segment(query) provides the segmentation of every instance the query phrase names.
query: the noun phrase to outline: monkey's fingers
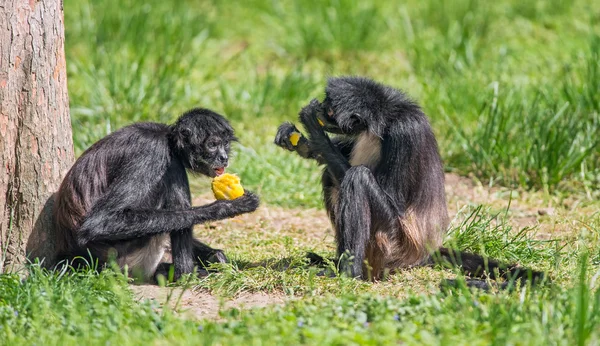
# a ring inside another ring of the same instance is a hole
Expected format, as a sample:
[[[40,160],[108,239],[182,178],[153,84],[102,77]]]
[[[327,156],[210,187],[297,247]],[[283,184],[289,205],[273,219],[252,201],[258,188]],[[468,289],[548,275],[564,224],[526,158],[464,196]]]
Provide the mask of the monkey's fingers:
[[[298,144],[304,137],[300,131],[292,124],[288,122],[281,124],[275,137],[274,144],[290,151],[295,151]]]
[[[239,209],[240,213],[247,213],[255,211],[260,205],[260,200],[258,196],[254,193],[248,190],[244,190],[244,195],[232,201],[237,202],[236,205]]]
[[[229,261],[227,257],[223,251],[221,250],[215,249],[215,251],[211,254],[210,254],[206,260],[207,264],[216,263],[228,263]]]
[[[302,109],[299,115],[299,119],[306,129],[311,137],[319,136],[323,136],[325,133],[323,129],[324,124],[321,119],[323,111],[322,104],[315,99],[313,99],[309,104]]]

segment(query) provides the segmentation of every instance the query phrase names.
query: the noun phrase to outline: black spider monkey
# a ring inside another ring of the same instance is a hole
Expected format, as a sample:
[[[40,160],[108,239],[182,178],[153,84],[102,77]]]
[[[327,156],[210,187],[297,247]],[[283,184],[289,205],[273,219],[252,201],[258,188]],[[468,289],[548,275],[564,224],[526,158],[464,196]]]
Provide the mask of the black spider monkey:
[[[337,251],[341,271],[355,277],[380,279],[385,270],[432,264],[440,259],[448,260],[452,265],[460,265],[466,273],[480,277],[486,269],[490,278],[496,278],[495,269],[504,277],[541,279],[544,274],[490,260],[474,254],[456,252],[440,246],[449,223],[444,187],[444,172],[436,141],[428,119],[419,106],[400,91],[365,78],[357,77],[329,78],[323,103],[313,100],[301,110],[299,118],[308,133],[308,138],[301,136],[294,146],[289,136],[299,132],[292,123],[283,123],[279,128],[275,140],[275,144],[325,165],[322,177],[323,196],[326,209],[336,233]],[[313,262],[322,262],[322,258],[315,254],[309,254]],[[339,135],[330,139],[326,132]]]
[[[78,257],[89,258],[88,251],[102,266],[113,257],[121,267],[127,265],[132,273],[149,280],[156,274],[170,237],[175,280],[182,274],[193,272],[195,266],[211,262],[226,262],[227,258],[221,250],[212,248],[193,238],[192,229],[195,224],[224,219],[254,211],[259,206],[259,197],[248,191],[241,197],[234,200],[219,200],[204,206],[192,207],[189,184],[186,170],[212,177],[222,174],[228,165],[230,143],[237,140],[233,129],[224,117],[210,110],[197,108],[186,112],[172,126],[156,123],[137,123],[123,128],[103,138],[86,150],[66,175],[57,194],[54,220],[58,233],[58,247],[59,259],[73,260]]]

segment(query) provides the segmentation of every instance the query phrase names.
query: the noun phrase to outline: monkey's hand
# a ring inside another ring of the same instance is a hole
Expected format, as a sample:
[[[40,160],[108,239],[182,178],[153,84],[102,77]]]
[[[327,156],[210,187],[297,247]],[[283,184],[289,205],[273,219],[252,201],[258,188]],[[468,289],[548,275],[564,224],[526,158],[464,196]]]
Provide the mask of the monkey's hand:
[[[255,211],[258,207],[260,203],[259,197],[252,192],[245,190],[244,195],[233,200],[226,201],[231,204],[237,215],[241,214],[248,213]]]
[[[279,126],[279,127],[274,143],[279,146],[285,149],[292,151],[296,151],[301,157],[311,159],[318,159],[314,152],[312,151],[311,146],[308,139],[298,130],[294,124],[286,122]]]
[[[309,134],[311,140],[324,138],[328,135],[326,135],[322,125],[319,122],[319,117],[323,111],[323,107],[319,101],[313,98],[310,103],[301,110],[299,114],[299,118],[302,123]]]
[[[284,122],[279,126],[274,142],[274,144],[290,151],[296,151],[300,145],[301,146],[306,145],[307,139],[303,135],[296,127],[295,125],[289,122]]]

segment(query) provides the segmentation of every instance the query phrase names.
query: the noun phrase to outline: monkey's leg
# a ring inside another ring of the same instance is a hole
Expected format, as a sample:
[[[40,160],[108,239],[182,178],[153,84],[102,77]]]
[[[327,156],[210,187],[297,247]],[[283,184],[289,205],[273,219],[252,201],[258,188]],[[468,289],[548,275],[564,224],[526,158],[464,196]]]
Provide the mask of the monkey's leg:
[[[162,262],[157,266],[154,276],[154,283],[156,284],[160,283],[158,277],[162,275],[164,279],[168,279],[170,270],[173,266],[172,263]]]
[[[194,258],[200,266],[205,265],[212,263],[227,263],[228,259],[222,250],[213,248],[205,244],[194,238],[193,237],[192,244]]]
[[[322,180],[323,200],[326,210],[332,224],[335,224],[336,217],[335,217],[337,201],[338,199],[339,187],[329,171],[324,169],[322,176]]]
[[[336,209],[338,197],[339,186],[336,181],[331,174],[327,169],[323,171],[322,177],[322,181],[323,201],[332,226],[336,224]],[[326,260],[321,256],[310,251],[307,255],[309,261],[309,265],[315,265],[320,266],[325,264]],[[331,259],[332,262],[337,262],[337,259]],[[351,150],[351,146],[348,151],[349,153]]]
[[[399,216],[400,212],[387,197],[386,193],[381,189],[372,173],[366,166],[354,166],[347,171],[339,191],[335,218],[338,249],[338,254],[341,260],[341,271],[349,274],[353,277],[364,277],[363,266],[368,243],[370,239],[373,225],[389,224],[392,230],[393,220]],[[349,255],[353,257],[352,261],[344,260],[343,255]]]
[[[171,243],[171,248],[172,260],[175,267],[175,275],[174,279],[177,280],[183,274],[192,272],[195,265],[193,250],[193,242],[192,227],[175,231],[170,233]]]
[[[199,270],[206,265],[212,263],[227,263],[228,260],[223,251],[219,249],[215,249],[201,242],[193,237],[192,233],[192,229],[176,231],[171,233],[171,243],[172,259],[175,270],[173,279],[177,280],[182,274],[191,273],[196,265]],[[167,277],[170,269],[171,263],[160,263],[156,270],[155,276],[160,275]]]
[[[211,263],[227,263],[227,258],[222,250],[212,248],[202,243],[193,237],[193,230],[191,228],[183,230],[177,231],[171,233],[171,242],[172,258],[175,269],[174,279],[176,280],[183,274],[192,272],[194,268],[200,269]]]

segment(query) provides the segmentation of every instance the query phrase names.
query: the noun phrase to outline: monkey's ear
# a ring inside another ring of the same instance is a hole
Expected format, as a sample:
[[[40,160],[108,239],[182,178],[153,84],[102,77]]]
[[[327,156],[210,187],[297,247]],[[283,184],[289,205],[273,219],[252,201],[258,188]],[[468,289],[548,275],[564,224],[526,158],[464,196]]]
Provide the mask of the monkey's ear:
[[[193,135],[191,129],[185,127],[181,127],[177,132],[177,137],[178,141],[182,146],[186,144],[186,143],[190,143],[192,135]]]
[[[350,119],[352,127],[353,126],[366,126],[366,123],[360,113],[355,112],[350,115]]]
[[[171,142],[175,147],[180,150],[185,148],[186,143],[189,143],[190,138],[192,135],[192,131],[188,128],[180,126],[175,126],[171,129],[170,136]]]

